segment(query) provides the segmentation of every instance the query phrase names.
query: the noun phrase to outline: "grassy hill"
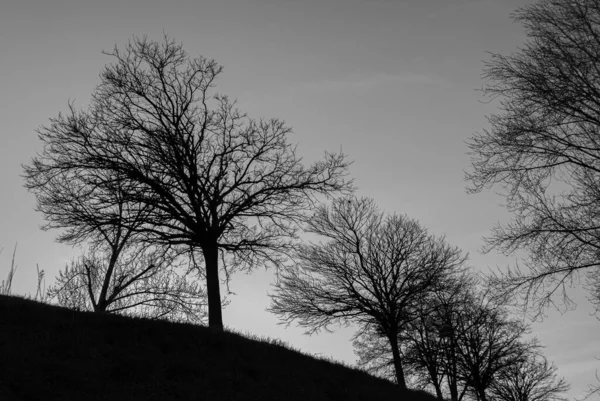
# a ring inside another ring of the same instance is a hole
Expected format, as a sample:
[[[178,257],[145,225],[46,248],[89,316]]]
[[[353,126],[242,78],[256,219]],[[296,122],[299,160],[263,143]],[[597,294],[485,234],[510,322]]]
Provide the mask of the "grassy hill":
[[[113,315],[101,316],[87,312],[81,312],[11,296],[0,296],[0,400],[222,400],[369,400],[429,401],[435,398],[427,393],[415,392],[402,393],[392,383],[345,366],[309,356],[272,342],[255,340],[235,333],[216,333],[207,328],[193,325],[129,318]]]

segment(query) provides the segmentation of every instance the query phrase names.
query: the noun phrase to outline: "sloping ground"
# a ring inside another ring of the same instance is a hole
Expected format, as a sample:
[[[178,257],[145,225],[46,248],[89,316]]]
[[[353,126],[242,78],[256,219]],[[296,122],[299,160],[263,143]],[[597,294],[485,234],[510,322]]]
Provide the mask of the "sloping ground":
[[[4,401],[15,400],[271,400],[391,400],[410,401],[433,400],[434,396],[417,392],[401,393],[392,383],[344,366],[311,357],[275,344],[250,339],[234,333],[215,333],[205,327],[108,315],[104,316],[57,307],[15,297],[0,296],[0,399]]]

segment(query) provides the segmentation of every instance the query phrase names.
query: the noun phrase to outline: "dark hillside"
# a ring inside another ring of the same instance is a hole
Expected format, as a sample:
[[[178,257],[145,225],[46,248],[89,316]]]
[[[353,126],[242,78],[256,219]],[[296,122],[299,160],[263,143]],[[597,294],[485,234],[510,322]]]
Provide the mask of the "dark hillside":
[[[0,399],[4,401],[15,400],[266,400],[400,400],[408,401],[433,400],[433,396],[421,393],[403,394],[391,383],[345,366],[314,358],[273,343],[255,340],[233,333],[217,334],[204,327],[189,325],[80,312],[15,297],[0,296]]]

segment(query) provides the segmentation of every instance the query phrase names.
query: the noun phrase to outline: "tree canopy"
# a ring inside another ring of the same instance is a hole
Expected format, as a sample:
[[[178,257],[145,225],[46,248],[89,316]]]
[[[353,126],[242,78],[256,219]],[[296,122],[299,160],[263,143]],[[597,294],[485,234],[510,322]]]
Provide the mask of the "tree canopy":
[[[527,254],[523,268],[516,267],[493,278],[492,284],[505,292],[517,292],[523,295],[525,305],[532,305],[534,315],[540,315],[547,306],[555,304],[555,295],[562,294],[563,308],[573,306],[566,289],[580,274],[584,274],[588,285],[594,290],[600,287],[598,253],[600,249],[600,137],[598,133],[600,122],[600,4],[595,0],[542,0],[521,8],[514,13],[514,19],[524,26],[528,39],[523,48],[510,55],[492,54],[490,61],[486,63],[484,76],[488,81],[484,89],[485,94],[500,101],[500,111],[488,117],[491,128],[476,134],[468,141],[473,168],[467,173],[471,193],[493,187],[505,196],[508,209],[514,214],[513,222],[496,227],[487,239],[486,250],[496,249],[507,254],[523,249]]]
[[[86,189],[100,187],[109,192],[117,186],[132,214],[144,211],[143,224],[133,224],[126,218],[122,223],[155,243],[191,247],[203,261],[206,275],[209,326],[222,330],[222,323],[219,267],[227,274],[237,268],[250,269],[262,264],[277,263],[296,234],[296,226],[306,215],[317,197],[352,190],[351,180],[345,179],[349,163],[343,153],[325,153],[325,158],[305,167],[295,148],[286,140],[291,129],[278,119],[252,119],[237,109],[227,96],[212,93],[215,81],[224,69],[214,61],[203,57],[189,57],[181,45],[166,37],[160,42],[136,37],[122,49],[116,47],[106,54],[114,59],[100,73],[100,83],[92,94],[92,100],[87,110],[77,111],[72,104],[69,112],[51,119],[51,124],[37,131],[45,149],[26,168],[26,175],[39,181],[33,192],[56,179],[84,181]],[[37,194],[45,218],[51,222],[61,222],[64,207],[43,208],[44,198]],[[74,236],[86,234],[80,226],[73,224],[68,226]],[[99,198],[92,196],[88,203],[98,202]]]
[[[422,225],[404,215],[386,215],[378,210],[372,199],[351,197],[336,199],[330,207],[322,205],[308,222],[307,232],[320,236],[325,242],[300,245],[294,257],[294,263],[280,272],[272,296],[273,301],[270,310],[280,316],[283,321],[289,323],[296,321],[311,333],[335,323],[346,324],[353,323],[373,328],[389,341],[392,352],[397,383],[406,389],[405,380],[398,343],[398,336],[416,316],[417,306],[426,294],[435,288],[443,285],[444,279],[463,268],[466,258],[458,248],[448,245],[444,238],[430,235]]]

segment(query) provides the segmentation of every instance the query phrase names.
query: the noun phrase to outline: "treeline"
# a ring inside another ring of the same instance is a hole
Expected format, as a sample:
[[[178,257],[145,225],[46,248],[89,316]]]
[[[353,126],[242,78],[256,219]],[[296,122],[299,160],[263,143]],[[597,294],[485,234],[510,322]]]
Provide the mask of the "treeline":
[[[359,357],[359,365],[371,372],[393,380],[403,388],[409,387],[431,390],[441,400],[553,400],[570,388],[563,379],[556,379],[556,368],[542,356],[540,343],[525,337],[529,332],[528,326],[511,316],[505,303],[484,285],[466,264],[467,258],[459,249],[448,244],[444,238],[432,235],[418,222],[403,215],[387,215],[379,211],[372,199],[343,198],[335,201],[331,207],[321,206],[307,224],[306,231],[327,241],[299,246],[292,265],[280,269],[270,310],[287,322],[297,321],[310,334],[334,324],[359,325],[353,344]]]

